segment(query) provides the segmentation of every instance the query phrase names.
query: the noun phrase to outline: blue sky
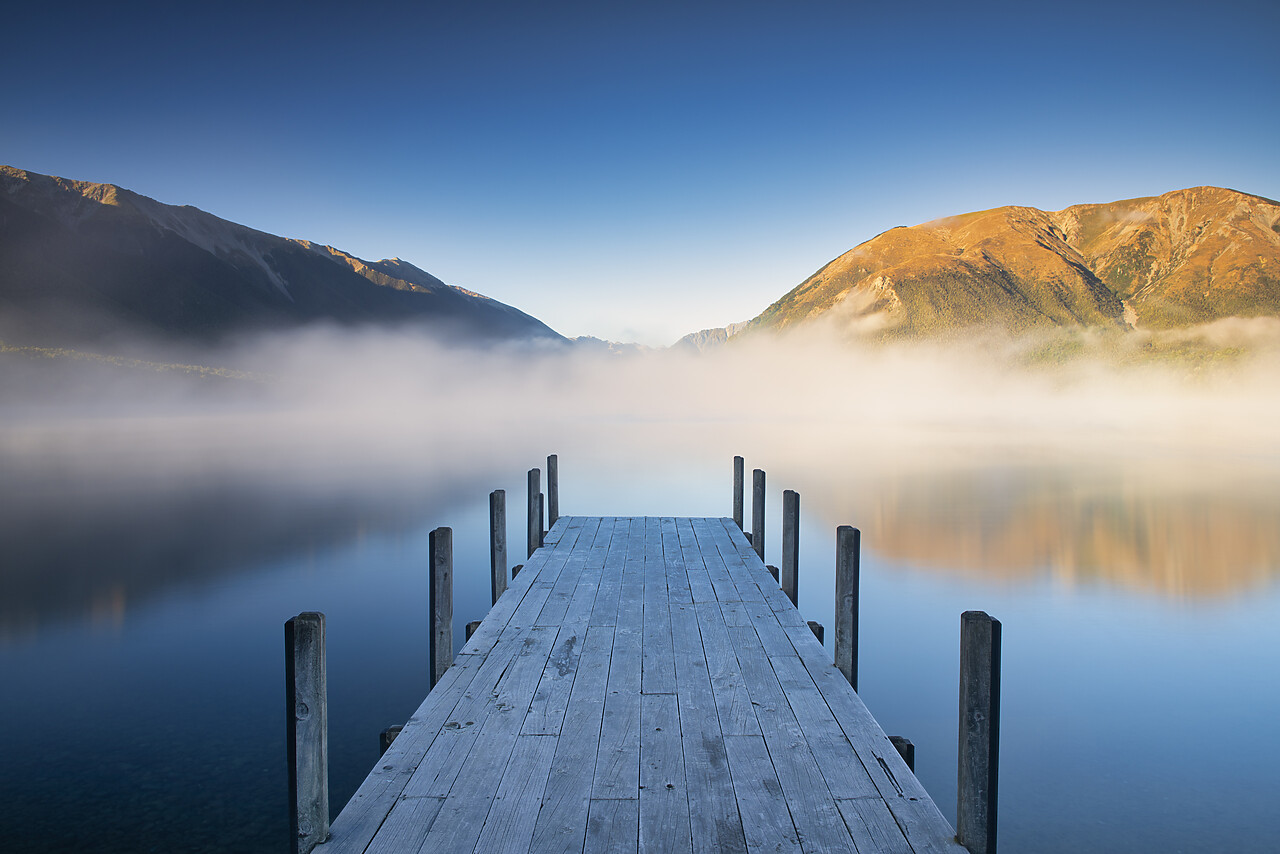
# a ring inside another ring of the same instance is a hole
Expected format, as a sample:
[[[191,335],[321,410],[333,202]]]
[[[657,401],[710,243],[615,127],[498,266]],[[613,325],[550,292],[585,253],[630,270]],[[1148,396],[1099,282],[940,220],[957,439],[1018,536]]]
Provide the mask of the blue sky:
[[[1212,183],[1280,199],[1280,3],[873,4],[801,2],[680,3],[212,4],[194,13],[170,4],[36,4],[7,12],[0,64],[5,106],[0,123],[0,162],[43,173],[119,184],[171,204],[189,204],[272,233],[329,243],[367,259],[400,256],[438,276],[520,307],[565,333],[666,344],[688,331],[749,318],[838,254],[890,227],[1008,203],[1052,209]]]

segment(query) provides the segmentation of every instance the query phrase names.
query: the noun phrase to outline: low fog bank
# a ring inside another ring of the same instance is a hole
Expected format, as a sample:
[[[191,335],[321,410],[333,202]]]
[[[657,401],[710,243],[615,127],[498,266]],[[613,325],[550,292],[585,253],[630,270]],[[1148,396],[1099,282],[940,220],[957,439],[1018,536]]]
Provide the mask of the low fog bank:
[[[215,351],[153,347],[120,360],[37,351],[0,352],[0,530],[9,556],[0,575],[0,636],[24,633],[60,614],[107,615],[179,581],[219,577],[300,549],[326,548],[369,530],[393,533],[455,522],[459,506],[482,503],[491,488],[507,487],[510,531],[520,531],[524,471],[558,452],[567,513],[727,514],[730,465],[734,453],[769,472],[771,514],[784,487],[802,491],[806,526],[859,525],[869,547],[886,558],[941,571],[1020,579],[1046,568],[1071,583],[1095,579],[1173,595],[1234,592],[1272,582],[1280,565],[1280,538],[1274,534],[1280,479],[1280,323],[1223,323],[1164,339],[1082,333],[1034,338],[987,335],[946,342],[853,346],[823,334],[744,338],[705,355],[678,350],[624,353],[562,347],[444,348],[410,334],[321,328],[248,340]]]
[[[39,467],[72,454],[76,468],[174,472],[244,468],[339,483],[350,472],[362,477],[463,470],[503,457],[538,456],[550,448],[586,456],[625,454],[638,444],[653,452],[695,456],[750,451],[772,457],[794,455],[864,465],[910,464],[958,456],[1003,459],[1023,453],[1118,458],[1169,453],[1273,460],[1280,444],[1275,426],[1280,402],[1280,321],[1230,321],[1179,333],[1113,335],[1077,332],[1018,338],[991,334],[944,341],[856,345],[817,329],[781,338],[754,335],[705,354],[674,350],[620,354],[561,346],[511,345],[488,349],[445,348],[407,332],[320,328],[248,339],[210,351],[156,347],[123,361],[16,351],[0,354],[0,451],[7,466]]]

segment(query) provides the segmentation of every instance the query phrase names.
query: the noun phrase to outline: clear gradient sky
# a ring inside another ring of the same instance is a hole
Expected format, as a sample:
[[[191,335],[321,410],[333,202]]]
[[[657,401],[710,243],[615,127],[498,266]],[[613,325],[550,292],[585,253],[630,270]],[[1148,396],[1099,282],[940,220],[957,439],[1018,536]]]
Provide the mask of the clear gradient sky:
[[[687,332],[750,318],[830,259],[887,228],[1010,203],[1054,209],[1212,183],[1280,199],[1280,2],[944,3],[715,2],[204,4],[195,12],[173,3],[69,4],[28,0],[2,17],[0,163],[70,178],[115,183],[169,203],[189,204],[265,231],[332,244],[366,259],[399,256],[444,279],[516,305],[564,333],[665,345]]]

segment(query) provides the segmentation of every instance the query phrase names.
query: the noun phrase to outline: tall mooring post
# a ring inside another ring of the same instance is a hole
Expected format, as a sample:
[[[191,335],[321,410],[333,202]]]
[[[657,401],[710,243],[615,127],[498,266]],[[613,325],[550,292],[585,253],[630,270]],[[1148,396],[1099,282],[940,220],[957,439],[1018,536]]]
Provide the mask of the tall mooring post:
[[[430,571],[429,594],[430,619],[429,650],[430,667],[429,684],[432,688],[437,684],[453,661],[453,640],[452,627],[453,609],[452,584],[453,566],[452,529],[447,527],[439,527],[429,534]]]
[[[782,561],[780,581],[782,589],[794,605],[798,605],[798,565],[799,543],[800,497],[795,490],[786,490],[783,494],[782,539]]]
[[[765,471],[756,468],[753,472],[753,494],[751,543],[759,558],[763,561],[765,552]]]
[[[973,854],[996,854],[997,831],[1001,623],[980,611],[965,611],[961,618],[958,778],[957,797],[957,840]]]
[[[325,618],[321,612],[304,612],[285,622],[286,704],[290,828],[293,854],[306,854],[329,837],[329,811],[327,753],[327,682],[325,644]]]
[[[732,510],[733,521],[740,530],[744,530],[744,470],[745,462],[743,457],[736,455],[733,459],[733,487]]]
[[[542,533],[541,508],[540,504],[541,494],[541,473],[539,469],[535,468],[529,470],[527,478],[528,501],[527,512],[527,557],[531,557],[536,550],[541,545]]]
[[[836,533],[835,610],[835,640],[834,659],[837,667],[857,692],[858,686],[858,660],[860,557],[860,531],[850,526],[839,526]]]
[[[558,467],[558,455],[552,454],[547,457],[547,529],[554,527],[559,517]]]
[[[492,604],[496,604],[508,584],[507,568],[507,532],[505,502],[505,491],[500,489],[490,493],[489,499],[490,521],[491,592]]]

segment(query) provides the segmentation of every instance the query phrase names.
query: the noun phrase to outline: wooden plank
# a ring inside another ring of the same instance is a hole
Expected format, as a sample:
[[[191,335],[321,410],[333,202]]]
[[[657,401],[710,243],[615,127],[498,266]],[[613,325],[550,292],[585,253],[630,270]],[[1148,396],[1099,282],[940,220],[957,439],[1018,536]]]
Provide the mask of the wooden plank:
[[[720,606],[714,603],[697,603],[694,607],[697,614],[709,676],[715,702],[720,729],[725,735],[758,735],[760,731],[752,704],[739,668],[738,659],[731,643]]]
[[[444,798],[415,798],[400,798],[367,848],[365,854],[399,854],[406,851],[419,851],[444,803]],[[325,846],[317,850],[328,850],[330,846]]]
[[[692,852],[688,791],[683,759],[677,698],[672,694],[641,694],[639,822],[639,847],[641,852]]]
[[[746,846],[729,772],[724,744],[699,628],[698,613],[692,603],[682,604],[673,602],[670,607],[675,656],[679,718],[693,847],[696,852],[740,851]]]
[[[625,559],[630,523],[630,519],[612,519],[610,525],[610,537],[607,553],[601,568],[597,593],[588,625],[609,626],[616,626],[622,583],[622,571]]]
[[[710,580],[702,554],[698,547],[697,538],[690,519],[683,518],[677,520],[677,535],[687,578],[690,588],[690,595],[693,602],[708,602],[715,601],[715,592]]]
[[[520,730],[522,735],[559,735],[579,662],[585,635],[565,627],[560,631],[553,649],[547,661]]]
[[[663,561],[668,590],[668,602],[673,603],[692,603],[690,583],[685,565],[683,550],[680,543],[676,520],[670,517],[663,517],[661,522]]]
[[[661,549],[662,547],[659,520],[650,517],[645,520],[643,625],[642,666],[642,692],[646,694],[675,693],[674,651],[672,645],[667,583]]]
[[[695,534],[705,567],[717,601],[724,602],[740,601],[740,595],[727,566],[716,544],[718,521],[706,519],[694,519],[691,526]]]
[[[756,711],[757,718],[783,791],[791,808],[794,823],[804,851],[844,850],[852,846],[852,841],[800,726],[785,697],[759,639],[751,627],[730,627],[728,631],[738,653],[742,673]]]
[[[532,837],[532,849],[543,854],[582,852],[584,844],[592,786],[592,776],[582,772],[595,766],[601,737],[603,712],[615,630],[607,626],[589,629],[561,734],[556,749],[550,777],[543,796],[543,802]]]
[[[474,849],[475,854],[527,854],[542,800],[542,795],[548,780],[557,740],[554,736],[532,735],[519,735]]]
[[[965,850],[955,841],[954,832],[924,788],[910,771],[878,724],[832,662],[819,660],[812,656],[801,655],[800,659],[829,706],[884,801],[916,854],[943,852],[958,854]]]
[[[852,761],[854,750],[825,701],[797,656],[770,658],[775,675],[832,796],[838,799],[849,798],[879,797],[877,788],[860,762]]]
[[[535,623],[542,626],[561,626],[564,622],[565,616],[586,565],[587,555],[596,535],[599,525],[599,519],[591,519],[585,521],[573,546],[567,550],[563,567],[547,600]],[[563,543],[559,548],[563,549]]]
[[[519,654],[512,660],[495,689],[484,704],[488,712],[475,740],[478,746],[470,751],[423,844],[425,850],[468,851],[474,848],[515,745],[515,738],[555,640],[555,630],[536,626],[528,629]]]
[[[754,854],[790,852],[797,854],[801,851],[798,835],[792,821],[791,813],[763,738],[759,736],[738,736],[728,735],[724,740],[735,796],[745,835],[745,850]]]
[[[638,799],[591,799],[584,850],[593,854],[636,854],[639,848],[638,831]]]
[[[837,805],[846,824],[860,851],[872,851],[878,854],[913,854],[912,849],[897,824],[886,803],[877,797],[852,799],[837,799]]]

